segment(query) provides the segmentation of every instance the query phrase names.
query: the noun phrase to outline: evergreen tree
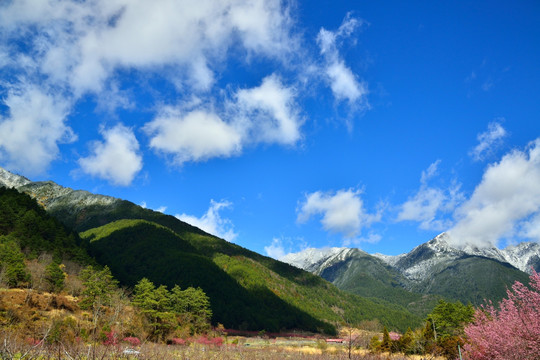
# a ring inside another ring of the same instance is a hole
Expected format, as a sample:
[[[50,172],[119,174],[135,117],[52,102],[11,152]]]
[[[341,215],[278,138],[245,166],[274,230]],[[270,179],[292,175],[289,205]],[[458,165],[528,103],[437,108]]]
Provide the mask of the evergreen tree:
[[[86,309],[91,309],[96,310],[105,305],[110,305],[112,295],[117,288],[118,282],[112,275],[110,269],[106,266],[101,270],[95,270],[91,265],[81,271],[80,277],[83,282],[84,290],[83,288],[82,295],[83,299],[80,304],[81,308]]]
[[[382,342],[380,347],[382,352],[390,352],[392,344],[389,334],[388,329],[387,331],[386,325],[383,329],[383,337]]]
[[[23,285],[30,281],[30,276],[26,269],[24,261],[24,256],[16,242],[11,240],[10,237],[0,236],[0,266],[4,274],[7,285],[11,287],[15,287]]]
[[[65,281],[66,275],[63,270],[63,265],[56,261],[52,261],[45,269],[45,280],[48,282],[50,291],[59,291],[63,289]]]

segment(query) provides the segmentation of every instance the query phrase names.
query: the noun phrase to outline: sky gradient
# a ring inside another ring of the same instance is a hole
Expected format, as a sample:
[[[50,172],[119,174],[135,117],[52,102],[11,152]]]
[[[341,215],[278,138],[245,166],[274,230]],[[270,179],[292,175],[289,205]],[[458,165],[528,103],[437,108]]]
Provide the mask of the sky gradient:
[[[522,241],[540,241],[540,3],[533,1],[424,2],[375,1],[141,0],[36,1],[18,0],[0,3],[0,166],[34,180],[52,180],[65,186],[117,197],[172,215],[244,247],[274,257],[311,247],[348,246],[395,256],[448,230],[455,245],[504,246]]]

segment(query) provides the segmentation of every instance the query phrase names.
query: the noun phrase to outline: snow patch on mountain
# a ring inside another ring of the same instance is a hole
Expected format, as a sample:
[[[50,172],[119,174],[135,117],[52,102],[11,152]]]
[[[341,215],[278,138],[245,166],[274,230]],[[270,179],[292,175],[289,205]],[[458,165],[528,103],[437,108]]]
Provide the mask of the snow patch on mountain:
[[[93,194],[87,191],[79,190],[74,190],[70,188],[61,186],[51,181],[33,182],[21,176],[11,173],[0,167],[0,186],[14,188],[29,195],[33,198],[46,209],[52,209],[58,206],[66,206],[74,208],[79,207],[83,207],[91,205],[103,205],[110,206],[121,200],[108,196]]]
[[[31,181],[25,177],[14,174],[0,167],[0,186],[3,186],[9,188],[17,188],[26,184],[31,183]]]
[[[314,272],[319,269],[320,265],[321,264],[338,254],[344,250],[348,250],[348,248],[342,248],[334,247],[332,248],[324,248],[320,249],[314,248],[309,248],[304,250],[297,253],[291,253],[284,256],[280,260],[302,269],[312,272]]]
[[[380,259],[381,260],[385,263],[393,267],[395,266],[397,262],[401,259],[406,256],[406,254],[392,255],[387,255],[379,253],[375,253],[370,255]]]

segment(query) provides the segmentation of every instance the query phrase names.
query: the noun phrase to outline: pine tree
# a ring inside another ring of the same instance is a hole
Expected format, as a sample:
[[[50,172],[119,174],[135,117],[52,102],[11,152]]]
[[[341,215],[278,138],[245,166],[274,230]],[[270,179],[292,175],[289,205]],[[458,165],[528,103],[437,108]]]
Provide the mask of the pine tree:
[[[383,339],[380,347],[382,352],[390,352],[392,344],[391,341],[388,330],[387,331],[386,325],[383,329]]]
[[[49,285],[49,289],[56,292],[62,290],[64,286],[66,275],[63,270],[63,265],[56,261],[52,261],[45,269],[45,279]]]

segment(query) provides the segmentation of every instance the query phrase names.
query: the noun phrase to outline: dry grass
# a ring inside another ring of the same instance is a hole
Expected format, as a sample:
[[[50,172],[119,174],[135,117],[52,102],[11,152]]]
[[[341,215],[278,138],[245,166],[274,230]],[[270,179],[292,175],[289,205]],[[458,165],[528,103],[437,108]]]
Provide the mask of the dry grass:
[[[0,359],[43,360],[47,359],[86,360],[138,360],[174,360],[178,359],[187,360],[206,360],[210,359],[239,360],[249,359],[272,360],[295,359],[302,360],[307,359],[320,360],[327,359],[331,360],[348,359],[348,352],[345,346],[335,345],[321,346],[315,342],[300,344],[294,340],[290,342],[294,345],[286,345],[286,340],[278,344],[262,339],[246,339],[242,345],[225,345],[220,347],[195,344],[187,346],[170,346],[162,344],[146,343],[134,348],[139,354],[125,354],[126,346],[117,346],[93,345],[84,343],[72,344],[65,344],[59,343],[50,345],[38,344],[33,345],[23,340],[13,338],[5,333],[0,338]],[[421,357],[390,354],[372,354],[363,349],[355,349],[351,355],[351,359],[376,360],[417,360],[424,359],[441,360],[444,359],[426,356]]]

